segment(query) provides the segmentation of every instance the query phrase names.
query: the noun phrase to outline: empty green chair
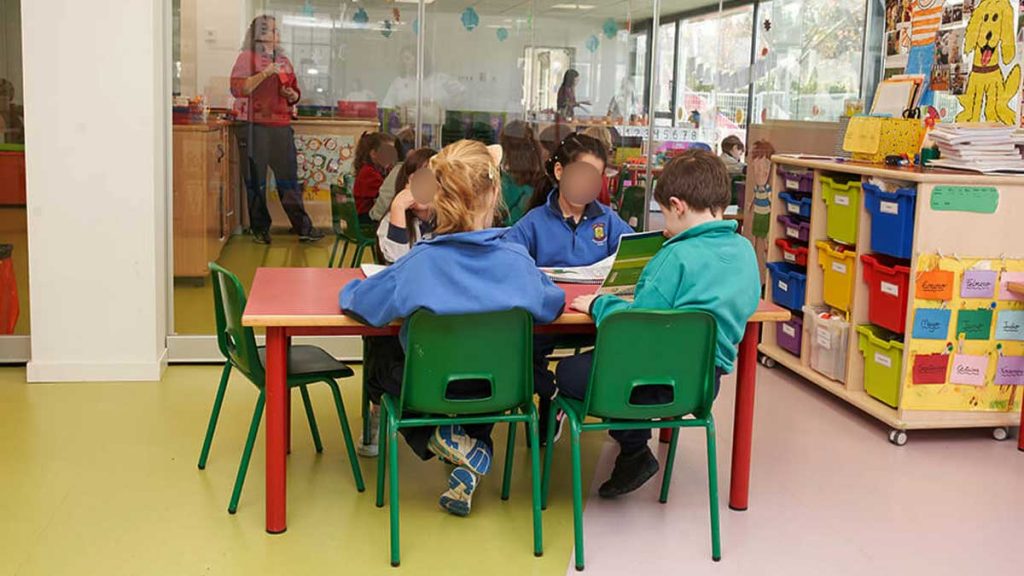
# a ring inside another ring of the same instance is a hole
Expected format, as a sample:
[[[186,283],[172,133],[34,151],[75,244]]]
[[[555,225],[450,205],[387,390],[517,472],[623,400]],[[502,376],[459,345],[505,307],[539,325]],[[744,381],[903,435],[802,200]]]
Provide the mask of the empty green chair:
[[[622,192],[621,206],[618,211],[620,217],[638,232],[643,231],[645,206],[644,206],[646,191],[644,187],[634,185],[626,188]]]
[[[625,311],[609,315],[602,323],[598,332],[592,370],[587,391],[582,401],[557,395],[554,400],[556,406],[564,411],[570,435],[572,462],[572,483],[576,563],[577,570],[584,569],[583,513],[580,449],[580,432],[619,429],[672,428],[672,436],[662,482],[660,502],[667,502],[680,427],[702,427],[706,429],[711,517],[712,555],[715,562],[721,558],[720,545],[716,454],[714,421],[711,410],[714,397],[716,324],[713,316],[704,311]],[[670,387],[672,391],[671,402],[663,404],[640,404],[632,402],[634,390],[649,386]],[[553,449],[549,448],[545,454],[542,505],[547,506]],[[552,446],[555,410],[550,411],[548,447]],[[601,421],[584,422],[589,415]]]
[[[376,242],[375,230],[370,226],[360,223],[354,199],[350,193],[342,186],[331,184],[332,225],[335,239],[329,259],[328,267],[334,267],[336,255],[339,268],[344,265],[344,258],[350,243],[356,247],[349,267],[358,267],[361,263],[365,248],[370,247],[374,257],[374,261],[379,263],[376,252],[373,248]],[[341,253],[337,254],[338,246],[343,242]]]
[[[391,536],[391,564],[398,567],[400,561],[399,492],[398,465],[398,432],[400,428],[457,424],[508,423],[508,438],[501,496],[506,501],[509,496],[517,422],[526,423],[533,447],[538,443],[537,411],[533,403],[532,355],[533,320],[529,313],[519,309],[495,313],[439,316],[422,309],[408,320],[408,343],[402,390],[399,398],[384,394],[381,404],[377,496],[377,507],[384,507],[384,473],[388,473]],[[534,554],[539,557],[543,552],[540,504],[540,465],[538,451],[530,450],[533,504]],[[485,382],[491,392],[484,397],[469,399],[447,398],[447,387],[452,383],[466,381]]]
[[[236,511],[265,404],[265,348],[257,346],[252,328],[242,326],[242,316],[246,303],[244,288],[236,276],[216,263],[210,263],[218,343],[220,350],[227,360],[224,367],[211,414],[198,465],[201,470],[205,468],[231,369],[236,368],[259,389],[259,393],[228,510],[232,515]],[[357,489],[361,492],[365,489],[342,399],[336,379],[353,376],[353,371],[321,348],[314,346],[290,346],[288,353],[288,371],[287,384],[289,389],[299,387],[316,451],[322,452],[321,440],[306,385],[319,382],[328,384],[332,392]]]

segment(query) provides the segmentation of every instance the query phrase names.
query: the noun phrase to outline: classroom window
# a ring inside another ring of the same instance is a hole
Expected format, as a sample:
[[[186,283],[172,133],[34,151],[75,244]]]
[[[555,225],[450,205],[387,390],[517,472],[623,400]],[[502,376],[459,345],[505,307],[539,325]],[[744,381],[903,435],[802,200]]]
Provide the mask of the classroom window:
[[[26,335],[29,331],[27,228],[26,204],[24,106],[22,69],[20,0],[0,0],[0,335]],[[7,359],[6,343],[0,337],[0,359]]]

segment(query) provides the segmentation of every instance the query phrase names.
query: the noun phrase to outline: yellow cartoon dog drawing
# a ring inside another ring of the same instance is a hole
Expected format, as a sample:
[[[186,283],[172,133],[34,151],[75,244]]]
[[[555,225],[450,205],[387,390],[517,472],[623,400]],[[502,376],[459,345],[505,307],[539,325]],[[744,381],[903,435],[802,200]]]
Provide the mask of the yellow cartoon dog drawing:
[[[1007,103],[1017,94],[1020,83],[1020,66],[1015,64],[1005,79],[995,52],[999,50],[1003,64],[1008,65],[1015,59],[1014,11],[1010,0],[982,0],[975,9],[966,28],[964,51],[965,56],[973,52],[973,61],[965,92],[958,98],[963,109],[956,117],[956,122],[975,122],[983,120],[1011,125],[1016,124],[1016,115]]]

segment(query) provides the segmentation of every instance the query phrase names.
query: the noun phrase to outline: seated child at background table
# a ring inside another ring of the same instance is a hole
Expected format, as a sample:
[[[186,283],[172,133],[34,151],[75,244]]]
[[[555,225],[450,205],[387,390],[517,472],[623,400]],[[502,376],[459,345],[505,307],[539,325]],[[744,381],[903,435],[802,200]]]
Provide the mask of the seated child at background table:
[[[428,162],[437,194],[433,199],[437,223],[434,239],[421,241],[404,257],[383,271],[363,281],[355,281],[345,286],[340,295],[340,305],[344,313],[374,326],[383,326],[399,318],[406,318],[421,308],[440,314],[484,313],[519,308],[529,311],[537,322],[550,323],[560,315],[564,306],[564,292],[539,270],[522,247],[502,240],[503,229],[491,229],[496,206],[500,200],[500,147],[492,151],[481,143],[463,140],[446,147]],[[470,512],[472,495],[481,477],[489,471],[492,458],[491,425],[465,426],[402,429],[403,436],[416,454],[425,461],[435,455],[455,465],[439,504],[452,514],[465,515]],[[370,389],[371,397],[378,402],[383,392],[399,395],[402,384],[403,358],[390,368],[391,377],[379,382],[380,389]],[[400,337],[405,346],[405,335],[403,331]]]
[[[602,321],[614,312],[632,309],[660,310],[671,309],[703,310],[712,314],[717,322],[716,372],[715,389],[717,393],[721,376],[733,370],[739,344],[747,321],[757,308],[760,296],[760,282],[756,258],[750,242],[738,234],[736,221],[722,221],[722,216],[731,199],[730,180],[724,164],[712,152],[689,149],[666,166],[658,182],[655,197],[665,217],[665,244],[644,269],[637,285],[633,303],[614,296],[581,296],[572,303],[573,308],[592,315],[599,330]],[[599,487],[600,497],[611,498],[636,490],[657,473],[659,464],[649,447],[650,429],[609,431],[621,446],[610,479]],[[558,392],[571,398],[584,399],[592,363],[592,352],[561,360],[557,370]],[[672,401],[655,389],[635,400],[640,403],[663,403]],[[680,361],[685,361],[686,350],[680,350]]]
[[[363,134],[357,144],[353,161],[353,170],[356,174],[353,192],[357,212],[361,222],[367,223],[371,221],[369,214],[384,182],[385,176],[397,159],[397,152],[394,146],[393,136],[379,132],[369,132]]]
[[[591,265],[615,254],[621,235],[634,232],[632,228],[607,206],[596,201],[603,187],[602,177],[607,163],[607,151],[597,139],[584,135],[570,133],[547,162],[547,174],[556,185],[551,191],[535,190],[530,211],[509,230],[505,240],[523,245],[540,267],[570,267]],[[558,339],[548,334],[534,337],[534,369],[535,387],[540,397],[539,407],[542,438],[546,438],[547,416],[554,387],[554,375],[549,368],[548,356],[555,350]]]
[[[382,218],[377,234],[381,253],[388,264],[393,263],[410,251],[413,245],[423,239],[428,239],[433,236],[434,222],[434,211],[432,205],[418,203],[413,196],[409,184],[413,175],[427,164],[437,153],[433,149],[425,147],[412,151],[400,167],[396,182],[396,188],[400,192],[394,197],[386,218]]]

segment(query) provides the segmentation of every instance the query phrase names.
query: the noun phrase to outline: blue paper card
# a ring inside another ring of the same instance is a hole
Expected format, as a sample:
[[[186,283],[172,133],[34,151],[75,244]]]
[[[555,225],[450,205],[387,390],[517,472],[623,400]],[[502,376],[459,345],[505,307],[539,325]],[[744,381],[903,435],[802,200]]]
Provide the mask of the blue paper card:
[[[996,340],[1010,340],[1019,341],[1024,340],[1024,311],[1012,310],[1004,310],[998,313],[996,332]]]
[[[948,336],[951,313],[950,309],[928,309],[923,308],[914,310],[915,312],[912,335],[914,339],[937,340],[946,340]]]

